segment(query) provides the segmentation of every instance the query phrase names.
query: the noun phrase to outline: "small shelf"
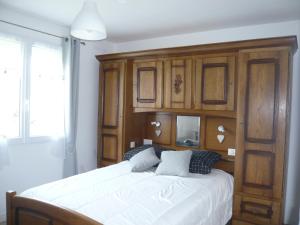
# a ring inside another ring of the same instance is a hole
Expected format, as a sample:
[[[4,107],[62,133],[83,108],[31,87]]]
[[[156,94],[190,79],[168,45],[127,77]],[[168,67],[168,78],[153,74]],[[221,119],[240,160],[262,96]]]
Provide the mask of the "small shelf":
[[[133,108],[133,112],[135,113],[156,112],[177,113],[188,114],[193,115],[197,115],[206,116],[204,115],[210,116],[214,116],[230,118],[235,118],[237,117],[237,113],[234,111],[208,110],[204,110],[186,109],[176,109],[164,108],[160,109],[156,108]]]

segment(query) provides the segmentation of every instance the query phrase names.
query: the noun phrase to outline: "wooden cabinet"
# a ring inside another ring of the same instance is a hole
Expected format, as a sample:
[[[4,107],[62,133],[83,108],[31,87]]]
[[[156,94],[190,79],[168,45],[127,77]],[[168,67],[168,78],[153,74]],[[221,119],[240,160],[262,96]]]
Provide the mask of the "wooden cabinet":
[[[182,108],[189,109],[191,108],[192,98],[192,57],[187,57],[185,58],[179,58],[169,59],[164,62],[164,108]]]
[[[148,137],[163,145],[170,146],[175,142],[176,124],[167,117],[169,113],[202,115],[201,132],[204,136],[201,141],[206,148],[226,152],[227,147],[235,146],[236,150],[234,174],[234,196],[233,225],[281,225],[284,204],[285,182],[285,155],[288,147],[289,127],[290,91],[292,56],[297,47],[297,41],[296,36],[286,37],[197,46],[153,50],[130,53],[111,54],[96,57],[103,61],[100,83],[100,94],[103,100],[100,105],[99,148],[99,159],[102,165],[106,165],[120,161],[123,152],[132,140],[141,143],[143,139]],[[225,140],[222,144],[217,142],[216,135],[218,135],[217,127],[222,124],[225,126]],[[157,136],[155,132],[156,128],[150,125],[155,119],[162,122],[163,133]],[[230,166],[223,164],[223,168],[232,170]],[[173,139],[169,137],[171,132]]]
[[[99,166],[104,166],[112,164],[117,162],[121,160],[123,155],[122,142],[123,135],[122,131],[123,127],[123,119],[122,121],[123,113],[124,89],[124,85],[125,69],[126,65],[125,61],[118,61],[116,62],[108,62],[102,63],[101,67],[100,80],[99,84],[100,88],[99,109],[99,118],[98,147],[99,151],[98,158],[98,162]]]
[[[220,56],[201,56],[197,57],[196,61],[195,78],[195,96],[194,101],[195,109],[210,110],[225,110],[234,111],[234,104],[235,100],[234,96],[235,82],[235,54]]]
[[[162,108],[163,79],[163,62],[160,60],[141,60],[133,62],[133,106],[143,108]]]
[[[238,99],[237,138],[237,152],[235,166],[235,183],[234,214],[235,218],[257,224],[266,225],[264,224],[281,225],[281,209],[283,205],[283,196],[284,161],[285,157],[288,119],[289,88],[289,48],[267,48],[263,49],[242,50],[239,55],[239,76]]]

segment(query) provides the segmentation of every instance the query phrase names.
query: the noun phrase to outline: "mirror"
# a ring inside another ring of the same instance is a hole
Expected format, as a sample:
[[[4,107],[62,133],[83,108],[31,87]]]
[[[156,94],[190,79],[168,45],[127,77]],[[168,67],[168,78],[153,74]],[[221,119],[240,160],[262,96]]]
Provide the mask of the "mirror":
[[[188,146],[195,147],[200,146],[200,117],[198,116],[177,116],[177,130],[176,141],[176,145],[181,146]]]

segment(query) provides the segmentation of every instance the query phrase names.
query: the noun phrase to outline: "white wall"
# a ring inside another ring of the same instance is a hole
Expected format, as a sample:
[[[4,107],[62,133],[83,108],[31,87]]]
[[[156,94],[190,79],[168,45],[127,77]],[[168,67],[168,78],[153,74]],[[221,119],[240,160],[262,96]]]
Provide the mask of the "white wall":
[[[299,173],[300,169],[300,162],[299,164],[300,156],[300,140],[299,136],[300,124],[300,103],[299,99],[300,95],[300,50],[298,50],[294,56],[293,69],[293,79],[292,81],[293,85],[292,96],[291,119],[290,144],[288,160],[289,162],[288,166],[287,187],[286,205],[285,212],[285,224],[298,225],[299,221],[300,195],[300,177]],[[300,22],[298,25],[298,45],[300,48]]]
[[[115,43],[115,52],[119,52],[134,51],[140,50],[162,48],[194,45],[233,41],[244,40],[273,37],[280,36],[293,35],[297,35],[297,26],[299,25],[299,21],[291,21],[287,22],[256,25],[216,30],[178,35],[147,39],[127,42]]]
[[[63,172],[63,159],[59,152],[63,152],[63,142],[57,142],[55,143],[40,143],[24,145],[14,145],[9,147],[10,163],[9,165],[0,170],[0,221],[5,220],[5,192],[9,190],[13,190],[20,192],[32,187],[56,180],[61,179]]]
[[[290,21],[288,22],[266,24],[225,29],[194,33],[141,40],[119,43],[115,43],[115,52],[122,52],[171,47],[183,46],[212,43],[234,41],[282,36],[297,35],[298,37],[298,44],[300,47],[300,21]],[[293,73],[293,93],[291,115],[291,124],[290,143],[288,163],[288,170],[287,193],[285,213],[285,223],[292,225],[298,224],[298,218],[300,199],[300,175],[299,177],[300,166],[299,162],[300,158],[300,140],[299,136],[300,122],[299,116],[300,108],[300,103],[299,99],[300,95],[300,72],[299,63],[300,59],[298,50],[294,58]]]

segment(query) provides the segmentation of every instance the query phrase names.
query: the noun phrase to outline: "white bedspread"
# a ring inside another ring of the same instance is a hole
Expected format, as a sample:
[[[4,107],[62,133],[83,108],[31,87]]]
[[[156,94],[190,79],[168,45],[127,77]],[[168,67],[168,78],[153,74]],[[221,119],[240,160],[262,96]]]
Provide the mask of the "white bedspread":
[[[72,209],[106,225],[218,225],[225,225],[231,217],[232,211],[233,181],[233,177],[223,171],[214,169],[210,175],[190,174],[190,177],[185,178],[173,176],[166,176],[156,175],[152,171],[141,173],[134,173],[130,172],[131,168],[128,160],[118,164],[100,169],[95,170],[79,175],[33,188],[21,193],[21,196],[33,198],[46,201]]]

